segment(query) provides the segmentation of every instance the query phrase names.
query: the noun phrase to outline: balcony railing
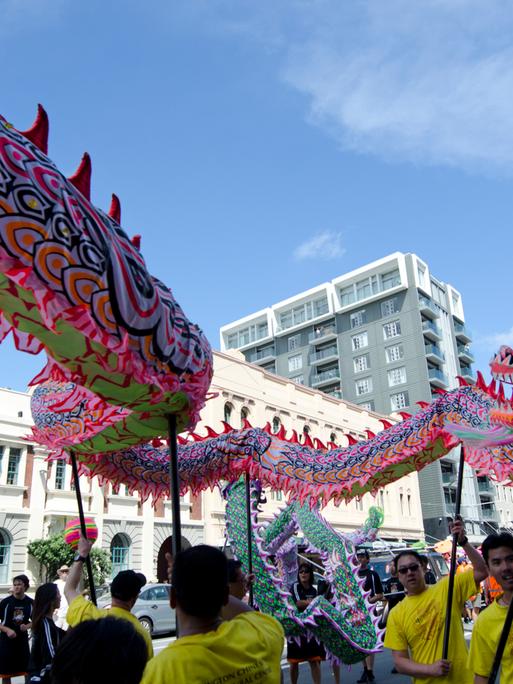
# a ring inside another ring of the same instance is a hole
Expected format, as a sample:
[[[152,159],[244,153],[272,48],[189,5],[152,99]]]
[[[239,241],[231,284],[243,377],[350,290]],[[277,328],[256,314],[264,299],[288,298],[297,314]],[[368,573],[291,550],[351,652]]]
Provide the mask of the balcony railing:
[[[461,376],[466,379],[468,379],[474,381],[476,380],[476,376],[472,368],[470,367],[465,366],[461,366]]]
[[[456,337],[466,342],[470,342],[472,338],[470,333],[467,329],[464,324],[454,320],[454,326]]]
[[[318,326],[313,332],[309,334],[308,339],[310,344],[319,342],[326,339],[337,335],[336,326],[334,325]]]
[[[342,390],[335,390],[331,391],[328,391],[324,393],[326,394],[337,399],[341,400],[343,399],[343,395]]]
[[[251,352],[247,357],[247,361],[251,363],[261,362],[270,360],[275,358],[276,354],[274,346]]]
[[[311,364],[319,362],[331,357],[338,357],[338,349],[336,345],[334,345],[316,352],[313,352],[309,357],[309,361]]]
[[[422,324],[422,328],[425,335],[429,337],[433,337],[436,339],[441,339],[442,335],[440,330],[436,324],[431,321],[424,320]]]
[[[448,382],[446,377],[444,373],[439,369],[430,368],[428,373],[430,382],[439,386],[448,386]]]
[[[469,345],[461,345],[459,344],[457,348],[458,352],[458,355],[466,360],[471,363],[475,362],[474,361],[474,357],[472,353]]]
[[[312,385],[319,385],[323,383],[340,379],[340,371],[338,367],[323,371],[312,376]]]
[[[445,361],[445,355],[437,345],[433,344],[425,345],[425,353],[428,358],[431,357],[438,361]]]
[[[442,471],[442,480],[443,484],[447,486],[450,485],[456,485],[457,476],[455,472],[446,472]]]
[[[422,312],[430,317],[436,318],[439,317],[439,312],[432,301],[426,297],[419,294],[419,307]]]
[[[491,493],[495,491],[494,488],[493,484],[489,481],[482,481],[478,480],[478,491],[480,492]]]

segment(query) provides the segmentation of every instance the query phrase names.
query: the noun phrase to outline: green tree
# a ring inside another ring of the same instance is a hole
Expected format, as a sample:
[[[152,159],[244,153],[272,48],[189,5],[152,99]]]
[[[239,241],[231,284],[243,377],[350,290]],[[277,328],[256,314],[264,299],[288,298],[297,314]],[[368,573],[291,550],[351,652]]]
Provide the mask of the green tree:
[[[64,540],[64,534],[61,533],[45,539],[38,539],[29,543],[27,547],[28,553],[36,559],[40,565],[40,577],[44,582],[52,581],[56,578],[58,568],[64,564],[71,565],[75,552]],[[91,554],[91,561],[95,585],[98,586],[104,583],[110,574],[112,566],[109,552],[102,549],[93,547]],[[87,587],[88,584],[87,573],[84,571],[84,580]]]

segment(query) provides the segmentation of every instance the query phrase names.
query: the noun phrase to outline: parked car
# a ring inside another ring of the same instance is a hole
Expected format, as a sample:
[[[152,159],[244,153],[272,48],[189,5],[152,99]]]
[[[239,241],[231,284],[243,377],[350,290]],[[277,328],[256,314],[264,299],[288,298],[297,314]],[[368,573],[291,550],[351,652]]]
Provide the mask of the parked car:
[[[131,611],[145,629],[152,635],[175,631],[176,629],[176,617],[175,612],[170,606],[170,584],[159,583],[157,584],[146,584],[142,589],[136,602]],[[103,608],[109,608],[111,604],[110,592],[98,599],[98,607]]]
[[[402,549],[393,549],[393,552],[370,550],[370,567],[378,573],[382,581],[390,577],[389,567],[392,559],[402,550],[409,550],[406,548]],[[425,549],[417,552],[427,557],[429,565],[436,577],[437,581],[449,574],[449,569],[445,560],[442,555],[434,551]]]

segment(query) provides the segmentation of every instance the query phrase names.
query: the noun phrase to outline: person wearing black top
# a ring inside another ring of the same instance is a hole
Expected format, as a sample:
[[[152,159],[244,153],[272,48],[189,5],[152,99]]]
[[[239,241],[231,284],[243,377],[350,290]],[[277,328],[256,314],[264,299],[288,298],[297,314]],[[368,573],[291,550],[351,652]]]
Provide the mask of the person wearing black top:
[[[385,597],[387,601],[389,610],[390,610],[402,600],[405,596],[404,587],[398,578],[397,567],[396,567],[395,558],[390,564],[390,577],[384,582],[383,586]]]
[[[314,684],[320,684],[321,680],[321,676],[320,661],[325,658],[324,647],[313,638],[309,640],[305,637],[301,636],[299,645],[294,639],[287,640],[287,659],[290,665],[290,675],[292,684],[296,684],[298,680],[299,670],[298,664],[305,661],[309,662],[312,678]],[[309,564],[303,563],[299,566],[298,573],[298,581],[291,585],[290,590],[293,599],[300,611],[304,611],[307,607],[318,594],[313,584],[314,580],[313,568]]]
[[[59,609],[61,598],[58,586],[54,582],[41,585],[36,592],[33,606],[32,621],[32,645],[28,668],[28,683],[37,682],[43,684],[50,681],[50,672],[53,659],[58,646],[66,632],[57,626],[53,619],[54,611]]]
[[[0,676],[5,684],[11,684],[11,676],[26,675],[29,656],[28,632],[31,617],[33,600],[25,594],[29,587],[29,581],[26,575],[22,574],[13,578],[12,594],[0,602]]]
[[[365,549],[359,549],[357,552],[357,557],[360,564],[360,568],[358,572],[358,576],[364,579],[363,589],[370,592],[369,603],[374,604],[383,599],[383,589],[380,577],[377,572],[368,567],[370,559],[369,552]],[[361,678],[356,681],[359,683],[373,682],[375,679],[373,672],[374,654],[365,657],[364,668]]]
[[[421,563],[424,573],[424,577],[426,585],[433,585],[437,583],[436,577],[432,570],[428,568],[428,559],[425,555],[421,555]]]

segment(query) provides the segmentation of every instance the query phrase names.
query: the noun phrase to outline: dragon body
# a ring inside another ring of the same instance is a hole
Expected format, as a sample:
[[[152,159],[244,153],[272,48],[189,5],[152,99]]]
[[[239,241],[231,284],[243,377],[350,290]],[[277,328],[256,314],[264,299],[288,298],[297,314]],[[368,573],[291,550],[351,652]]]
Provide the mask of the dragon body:
[[[72,382],[91,391],[106,402],[124,408],[126,436],[133,432],[132,443],[165,432],[168,413],[176,414],[179,428],[194,427],[211,381],[212,365],[210,345],[198,327],[189,322],[167,287],[149,274],[139,250],[120,227],[120,206],[115,196],[109,215],[93,206],[89,200],[91,167],[89,156],[85,155],[77,172],[67,180],[47,157],[48,118],[41,107],[34,127],[22,134],[0,116],[0,339],[12,331],[17,349],[33,353],[46,349],[50,357],[49,365],[37,380],[49,378],[55,365]]]
[[[354,551],[354,540],[337,533],[318,511],[296,501],[288,505],[269,524],[259,525],[257,518],[257,505],[261,488],[253,481],[251,488],[252,510],[252,531],[251,535],[252,567],[257,579],[254,585],[254,601],[261,611],[277,617],[282,624],[288,637],[298,637],[304,634],[322,641],[328,652],[334,659],[349,664],[361,661],[365,655],[381,649],[383,632],[378,625],[379,619],[368,601],[369,593],[362,590],[363,581],[357,574],[358,565]],[[310,552],[316,552],[322,560],[330,590],[330,599],[319,595],[302,613],[298,610],[290,594],[288,578],[279,572],[279,563],[272,562],[274,558],[298,530],[308,540]],[[244,483],[240,481],[227,488],[225,493],[226,501],[227,534],[231,547],[247,572],[249,568],[249,559],[246,523],[246,496]],[[371,532],[371,526],[358,539],[365,540]]]

